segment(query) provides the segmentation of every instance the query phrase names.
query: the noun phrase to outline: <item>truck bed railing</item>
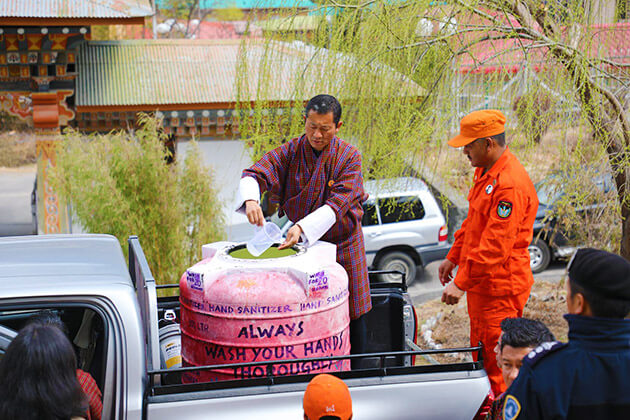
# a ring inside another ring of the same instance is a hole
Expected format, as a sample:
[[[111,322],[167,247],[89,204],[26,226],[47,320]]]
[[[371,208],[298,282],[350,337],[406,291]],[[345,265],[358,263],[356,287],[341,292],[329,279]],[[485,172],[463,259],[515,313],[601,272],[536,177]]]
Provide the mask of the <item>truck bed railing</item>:
[[[148,372],[150,384],[151,395],[160,395],[180,392],[183,388],[189,391],[196,389],[202,390],[267,385],[273,385],[279,383],[286,383],[301,382],[315,375],[308,373],[296,375],[275,375],[273,366],[297,363],[330,362],[345,360],[354,360],[364,358],[372,358],[379,361],[377,366],[369,368],[334,372],[342,378],[388,376],[418,373],[469,371],[483,370],[482,346],[457,348],[403,351],[335,356],[267,361],[212,365],[153,370]],[[210,382],[204,382],[188,384],[162,385],[158,386],[160,375],[171,375],[197,371],[222,370],[233,370],[236,377],[239,369],[264,367],[264,375],[248,378]],[[386,366],[387,359],[392,357],[409,356],[421,356],[452,353],[472,353],[477,352],[478,360],[458,363],[421,365],[413,366]]]

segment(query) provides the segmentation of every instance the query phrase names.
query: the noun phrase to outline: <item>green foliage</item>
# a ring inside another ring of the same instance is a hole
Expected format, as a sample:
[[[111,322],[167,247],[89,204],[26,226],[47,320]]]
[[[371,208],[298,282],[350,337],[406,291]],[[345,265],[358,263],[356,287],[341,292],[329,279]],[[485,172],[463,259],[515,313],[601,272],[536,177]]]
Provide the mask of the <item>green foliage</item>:
[[[581,140],[570,153],[564,153],[557,163],[553,172],[542,182],[547,205],[551,205],[552,211],[547,214],[545,222],[549,222],[554,217],[557,221],[555,227],[546,233],[552,236],[567,232],[569,245],[577,246],[586,245],[619,253],[619,244],[621,239],[620,208],[614,183],[609,166],[605,162],[605,150],[588,140]],[[601,162],[596,167],[593,162]]]
[[[251,146],[252,158],[257,159],[266,151],[303,132],[303,107],[308,99],[320,93],[328,93],[337,97],[343,106],[342,127],[339,136],[357,146],[362,153],[364,177],[368,179],[394,177],[408,172],[409,166],[422,155],[434,133],[434,118],[431,114],[425,86],[431,86],[434,82],[433,72],[438,62],[445,58],[434,48],[392,48],[397,40],[413,38],[419,15],[423,13],[428,3],[420,1],[403,8],[381,2],[369,9],[329,6],[331,19],[321,19],[315,30],[302,34],[291,30],[274,32],[262,40],[243,40],[239,66],[237,86],[241,119],[240,130]],[[277,92],[285,93],[289,100],[277,114]],[[259,69],[254,76],[250,70],[255,67]],[[420,66],[420,57],[424,57]]]
[[[243,20],[245,16],[244,12],[235,5],[235,3],[230,3],[234,5],[226,8],[216,9],[211,16],[220,21],[236,21]]]
[[[513,106],[519,125],[519,130],[529,136],[529,140],[533,141],[534,143],[539,144],[543,136],[553,122],[554,117],[553,110],[557,107],[552,102],[552,98],[548,95],[532,92],[514,99]]]
[[[163,5],[160,11],[165,17],[179,19],[189,19],[189,18],[194,10],[198,10],[199,6],[199,0],[167,0],[163,2]]]
[[[463,192],[470,186],[471,169],[461,154],[445,147],[443,142],[458,132],[461,117],[476,109],[501,109],[507,117],[507,143],[538,180],[551,170],[578,167],[598,168],[616,178],[618,199],[592,220],[568,210],[559,215],[574,233],[576,243],[593,244],[605,237],[604,248],[620,247],[622,254],[630,258],[630,195],[624,185],[630,185],[630,121],[627,97],[630,77],[615,57],[618,39],[612,31],[592,26],[602,15],[602,4],[595,2],[523,2],[493,1],[403,2],[350,0],[343,2],[328,0],[318,7],[325,16],[314,30],[301,34],[295,30],[277,31],[263,41],[244,40],[239,64],[241,79],[237,81],[241,130],[251,146],[252,158],[303,132],[302,110],[306,100],[318,93],[337,95],[344,108],[340,136],[358,146],[362,153],[365,178],[387,178],[407,173],[409,166]],[[573,182],[565,186],[579,202],[591,202],[591,173],[579,170],[570,172]],[[606,226],[623,227],[623,234],[603,235]],[[276,114],[278,97],[289,97],[281,115]]]
[[[218,241],[224,236],[221,206],[212,185],[212,177],[201,161],[201,154],[194,144],[183,162],[167,165],[165,160],[169,152],[164,147],[165,136],[159,129],[159,121],[145,115],[140,117],[141,126],[133,133],[118,131],[103,135],[96,134],[88,137],[69,128],[64,135],[64,141],[57,154],[57,166],[51,175],[58,191],[71,202],[74,213],[87,232],[112,234],[118,238],[126,253],[126,240],[131,234],[139,237],[157,283],[175,283],[185,269],[201,258],[201,244]]]

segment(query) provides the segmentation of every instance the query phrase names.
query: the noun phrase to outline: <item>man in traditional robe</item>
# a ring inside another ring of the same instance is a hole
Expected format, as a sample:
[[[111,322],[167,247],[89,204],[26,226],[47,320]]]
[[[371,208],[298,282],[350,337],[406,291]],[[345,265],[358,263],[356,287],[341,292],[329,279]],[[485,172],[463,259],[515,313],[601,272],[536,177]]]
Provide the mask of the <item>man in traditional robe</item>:
[[[309,101],[305,109],[305,133],[298,137],[268,152],[256,163],[244,171],[239,187],[238,211],[245,213],[250,223],[260,226],[264,224],[264,216],[259,203],[261,194],[267,191],[270,195],[270,202],[279,204],[279,212],[286,214],[294,224],[287,232],[286,239],[279,249],[291,247],[301,239],[307,247],[320,239],[337,245],[337,260],[347,271],[349,278],[349,308],[351,321],[350,329],[352,353],[364,352],[367,335],[364,316],[371,308],[371,301],[366,258],[361,222],[363,214],[362,203],[365,197],[361,167],[361,155],[355,147],[335,136],[341,126],[341,106],[335,97],[328,95],[317,95]]]

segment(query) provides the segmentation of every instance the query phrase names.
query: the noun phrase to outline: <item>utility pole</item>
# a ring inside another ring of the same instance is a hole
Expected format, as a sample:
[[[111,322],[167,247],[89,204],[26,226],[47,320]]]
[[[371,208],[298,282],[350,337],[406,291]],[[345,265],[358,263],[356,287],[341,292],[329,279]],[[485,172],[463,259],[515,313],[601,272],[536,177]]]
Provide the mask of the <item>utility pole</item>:
[[[157,9],[156,0],[152,0],[153,15],[152,16],[152,23],[153,39],[157,39]]]

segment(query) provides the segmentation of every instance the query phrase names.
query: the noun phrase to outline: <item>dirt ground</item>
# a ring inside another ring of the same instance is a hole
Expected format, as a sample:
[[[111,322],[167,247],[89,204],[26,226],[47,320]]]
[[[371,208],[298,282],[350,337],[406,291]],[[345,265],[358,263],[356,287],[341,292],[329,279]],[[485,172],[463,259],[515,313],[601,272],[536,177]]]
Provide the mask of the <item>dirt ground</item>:
[[[424,323],[434,317],[438,320],[432,330],[432,339],[443,348],[465,347],[469,345],[469,321],[464,297],[460,304],[453,306],[448,306],[442,303],[439,298],[425,303],[416,307],[418,319],[418,345],[423,348],[427,348],[427,344],[420,329]],[[566,294],[563,281],[557,284],[544,281],[536,281],[533,286],[531,295],[525,307],[523,316],[541,321],[546,324],[558,340],[567,342],[568,325],[562,316],[566,313]],[[470,355],[458,353],[454,354],[433,355],[434,359],[441,363],[451,363],[467,359]]]
[[[506,135],[510,149],[525,167],[534,183],[544,179],[547,175],[561,159],[562,148],[574,149],[579,138],[587,135],[588,129],[584,127],[568,127],[558,124],[549,128],[542,138],[540,145],[527,140],[521,133],[509,129]],[[452,188],[465,196],[471,186],[474,169],[463,155],[461,150],[452,148],[442,144],[425,150],[418,163],[430,168],[441,179]]]

